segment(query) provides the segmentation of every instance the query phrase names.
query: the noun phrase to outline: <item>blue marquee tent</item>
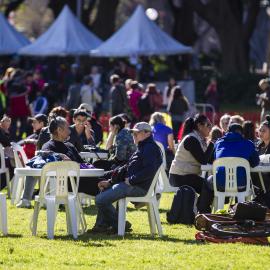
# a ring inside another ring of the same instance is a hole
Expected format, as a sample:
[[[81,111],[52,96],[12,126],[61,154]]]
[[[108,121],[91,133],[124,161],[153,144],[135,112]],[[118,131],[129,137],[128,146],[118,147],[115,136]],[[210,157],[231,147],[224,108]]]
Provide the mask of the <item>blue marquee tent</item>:
[[[22,34],[17,31],[6,19],[2,13],[0,13],[0,55],[5,55],[17,53],[19,49],[29,44],[30,43],[26,37]]]
[[[30,45],[23,48],[18,52],[22,55],[39,56],[47,56],[88,55],[90,50],[95,48],[100,45],[102,41],[92,33],[84,26],[80,22],[71,11],[67,5],[63,9],[60,14],[54,22],[45,33],[40,36],[35,42]]]
[[[157,24],[149,19],[146,15],[143,7],[139,5],[131,17],[123,26],[106,41],[97,48],[90,52],[92,56],[113,57],[137,56],[164,55],[192,53],[192,48],[181,44],[159,28]]]

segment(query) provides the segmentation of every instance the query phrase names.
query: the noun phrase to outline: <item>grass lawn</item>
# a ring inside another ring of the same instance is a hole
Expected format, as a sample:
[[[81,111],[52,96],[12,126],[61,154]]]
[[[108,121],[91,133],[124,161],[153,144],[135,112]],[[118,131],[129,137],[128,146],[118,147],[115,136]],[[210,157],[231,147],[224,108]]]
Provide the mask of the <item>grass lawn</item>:
[[[169,226],[166,222],[165,214],[171,203],[172,194],[166,194],[162,196],[160,208],[162,224],[165,235],[162,239],[150,236],[146,209],[134,210],[131,204],[126,218],[133,224],[133,232],[126,234],[125,238],[109,235],[96,235],[87,233],[79,237],[76,241],[66,235],[65,218],[64,212],[59,212],[55,229],[55,240],[46,240],[46,210],[41,210],[38,228],[38,236],[34,237],[30,235],[29,221],[34,209],[18,209],[8,203],[8,218],[9,236],[0,238],[0,269],[253,269],[270,269],[270,247],[240,244],[209,244],[199,243],[194,240],[195,228],[190,226],[178,225]],[[95,205],[85,209],[88,227],[93,227],[96,212]]]

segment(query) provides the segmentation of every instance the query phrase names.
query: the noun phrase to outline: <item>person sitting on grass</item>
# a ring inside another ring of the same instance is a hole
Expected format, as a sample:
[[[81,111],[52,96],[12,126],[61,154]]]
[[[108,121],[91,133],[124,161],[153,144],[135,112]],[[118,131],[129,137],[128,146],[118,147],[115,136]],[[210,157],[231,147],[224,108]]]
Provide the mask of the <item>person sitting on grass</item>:
[[[102,192],[96,196],[96,204],[98,208],[98,213],[96,222],[91,232],[111,232],[116,233],[118,226],[118,217],[116,209],[113,207],[112,203],[117,201],[122,198],[129,197],[140,197],[146,195],[150,187],[154,177],[162,162],[162,156],[158,146],[153,139],[151,126],[145,122],[139,122],[132,129],[134,141],[138,146],[137,150],[130,158],[125,166],[125,172],[122,179],[117,179],[117,183],[112,179],[99,182],[98,186]],[[131,230],[131,224],[127,222],[126,225],[126,230]]]

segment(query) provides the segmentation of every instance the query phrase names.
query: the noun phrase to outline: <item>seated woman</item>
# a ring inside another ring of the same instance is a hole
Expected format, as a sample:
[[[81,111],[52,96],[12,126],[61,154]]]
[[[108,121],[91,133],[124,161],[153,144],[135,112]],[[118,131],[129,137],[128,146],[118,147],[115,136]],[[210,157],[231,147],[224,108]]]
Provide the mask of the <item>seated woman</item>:
[[[52,138],[46,143],[42,146],[42,151],[51,151],[56,153],[60,153],[64,160],[70,160],[75,161],[79,163],[83,163],[84,161],[80,156],[74,145],[66,141],[70,134],[69,123],[62,117],[53,117],[49,125],[49,129]],[[97,178],[91,177],[91,180],[87,177],[81,177],[78,192],[80,192],[95,196],[100,192],[97,185],[100,180]],[[24,193],[21,202],[16,207],[30,207],[31,205],[30,201],[34,190],[34,187],[36,183],[36,179],[32,177],[27,177],[26,179]]]
[[[261,123],[259,129],[258,128],[259,141],[257,145],[257,148],[259,155],[269,155],[270,153],[270,115],[266,115],[265,120],[265,121]],[[265,187],[267,191],[270,191],[270,174],[268,173],[262,173],[263,178]],[[252,173],[252,180],[254,185],[259,188],[258,192],[260,192],[261,188],[261,184],[257,173]]]
[[[151,116],[149,124],[152,126],[152,131],[155,142],[156,141],[160,142],[163,146],[165,150],[166,156],[167,169],[168,168],[170,168],[173,158],[174,160],[175,151],[174,142],[173,131],[170,127],[166,126],[165,120],[162,114],[158,112],[154,112]]]
[[[201,165],[207,163],[210,157],[213,150],[213,143],[211,142],[207,143],[206,139],[209,135],[211,128],[211,124],[209,120],[205,115],[201,114],[197,114],[194,118],[188,118],[185,122],[185,128],[187,135],[182,140],[178,146],[175,156],[170,169],[169,181],[172,186],[179,187],[186,185],[190,186],[194,188],[196,192],[200,194],[203,184],[204,179],[200,177],[201,171]],[[198,208],[200,207],[198,204]]]
[[[11,139],[9,130],[11,125],[11,118],[7,117],[9,116],[4,115],[0,122],[0,142],[4,148],[5,161],[6,165],[9,169],[10,177],[11,180],[14,174],[14,158],[13,151],[11,147]],[[1,183],[0,190],[6,186],[6,176],[7,175],[3,174],[1,176]]]
[[[110,170],[114,167],[118,166],[127,162],[131,155],[135,152],[137,148],[135,144],[132,136],[129,129],[125,128],[126,123],[122,117],[117,115],[111,118],[109,123],[110,127],[110,133],[107,140],[106,145],[106,149],[111,151],[113,153],[111,158],[108,160],[103,160],[95,162],[94,165],[105,170]]]

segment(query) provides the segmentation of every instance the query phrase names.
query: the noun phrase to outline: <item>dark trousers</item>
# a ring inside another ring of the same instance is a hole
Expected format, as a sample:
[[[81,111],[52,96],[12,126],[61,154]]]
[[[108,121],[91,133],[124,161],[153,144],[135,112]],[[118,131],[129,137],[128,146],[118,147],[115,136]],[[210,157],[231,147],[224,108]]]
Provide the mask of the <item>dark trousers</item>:
[[[199,176],[194,174],[184,175],[180,175],[170,174],[169,180],[171,185],[176,187],[180,187],[184,185],[187,185],[192,187],[200,195],[198,199],[197,206],[198,210],[200,213],[204,213],[211,212],[211,210],[210,206],[212,202],[213,198],[213,192],[212,190],[208,188],[206,180]]]
[[[175,187],[180,187],[184,185],[186,185],[190,186],[195,189],[196,192],[200,194],[201,192],[202,187],[203,183],[203,178],[197,175],[193,174],[186,175],[182,175],[170,174],[169,179],[170,184]]]

